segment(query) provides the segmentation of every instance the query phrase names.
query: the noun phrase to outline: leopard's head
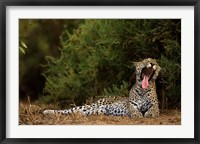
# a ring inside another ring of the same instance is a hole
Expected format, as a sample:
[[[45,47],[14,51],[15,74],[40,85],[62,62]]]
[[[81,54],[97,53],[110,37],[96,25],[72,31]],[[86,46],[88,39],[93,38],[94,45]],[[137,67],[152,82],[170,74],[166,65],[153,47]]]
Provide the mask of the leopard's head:
[[[160,67],[156,62],[156,60],[151,58],[147,58],[140,62],[134,62],[134,64],[136,68],[136,80],[137,84],[143,88],[143,89],[147,89],[149,85],[151,82],[155,82],[155,81],[158,76],[159,72],[161,68]]]

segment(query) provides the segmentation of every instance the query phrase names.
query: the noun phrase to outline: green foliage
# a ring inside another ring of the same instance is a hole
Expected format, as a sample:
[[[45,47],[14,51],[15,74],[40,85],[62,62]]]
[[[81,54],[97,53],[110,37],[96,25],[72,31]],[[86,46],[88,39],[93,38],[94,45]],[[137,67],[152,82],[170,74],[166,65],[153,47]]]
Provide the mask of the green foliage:
[[[30,96],[31,100],[37,99],[41,94],[42,96],[42,91],[46,80],[44,78],[41,74],[43,70],[41,66],[41,64],[42,64],[46,63],[45,58],[46,55],[50,55],[56,57],[58,57],[60,54],[58,47],[60,47],[60,40],[59,38],[62,33],[63,29],[70,31],[68,32],[73,32],[73,31],[83,20],[75,19],[77,20],[59,19],[19,19],[19,75],[19,85],[20,99],[24,99],[28,96]]]
[[[163,108],[173,107],[177,107],[180,108],[181,96],[181,67],[180,63],[178,63],[174,62],[174,59],[167,59],[166,57],[162,56],[160,57],[159,63],[162,68],[162,70],[159,77],[158,85],[159,91],[158,91],[160,98],[163,102],[162,101]]]
[[[103,92],[104,96],[126,96],[127,96],[127,95],[129,91],[128,90],[128,86],[129,86],[128,82],[123,81],[123,83],[119,86],[118,86],[115,84],[112,85],[112,88],[109,87],[104,89],[104,94]]]
[[[157,86],[163,88],[158,90],[159,98],[161,102],[161,106],[163,106],[162,101],[167,98],[171,101],[173,101],[173,105],[168,105],[171,107],[180,102],[180,79],[181,71],[180,73],[181,48],[180,43],[181,25],[180,20],[141,20],[136,20],[122,19],[118,20],[112,19],[108,20],[98,19],[91,20],[89,19],[84,21],[75,31],[69,32],[67,29],[63,31],[61,38],[61,49],[60,47],[61,56],[57,58],[55,57],[46,57],[47,63],[43,75],[46,79],[44,90],[44,95],[43,99],[49,100],[55,102],[66,100],[70,100],[78,104],[84,103],[88,98],[107,94],[110,95],[122,95],[120,96],[128,95],[128,87],[130,79],[134,72],[132,61],[139,61],[145,58],[149,57],[158,59],[158,62],[161,66],[162,70],[157,82]]]

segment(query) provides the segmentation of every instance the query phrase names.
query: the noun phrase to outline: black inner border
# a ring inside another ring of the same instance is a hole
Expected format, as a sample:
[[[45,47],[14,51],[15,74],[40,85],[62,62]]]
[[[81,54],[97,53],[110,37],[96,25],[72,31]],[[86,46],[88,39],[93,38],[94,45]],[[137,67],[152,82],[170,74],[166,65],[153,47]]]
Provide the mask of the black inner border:
[[[126,144],[159,144],[200,144],[200,136],[199,132],[200,128],[200,113],[199,84],[200,78],[199,76],[200,68],[199,64],[200,60],[200,52],[199,48],[200,44],[200,0],[0,0],[0,142],[3,144],[22,144],[31,143],[46,144],[61,143],[76,144],[80,143],[87,144],[94,144],[92,143],[101,144],[101,143],[108,144],[114,143],[119,144],[119,143]],[[62,139],[54,138],[49,139],[45,138],[38,138],[32,139],[34,138],[29,139],[25,138],[6,138],[6,7],[8,6],[194,6],[194,15],[195,23],[194,21],[195,33],[195,37],[194,41],[195,46],[194,61],[194,74],[195,78],[194,85],[195,98],[194,103],[194,107],[195,111],[194,116],[194,138],[142,138],[144,139],[138,138],[116,138],[118,139],[110,138],[107,139],[103,138],[76,138],[78,139],[70,138],[60,138]]]

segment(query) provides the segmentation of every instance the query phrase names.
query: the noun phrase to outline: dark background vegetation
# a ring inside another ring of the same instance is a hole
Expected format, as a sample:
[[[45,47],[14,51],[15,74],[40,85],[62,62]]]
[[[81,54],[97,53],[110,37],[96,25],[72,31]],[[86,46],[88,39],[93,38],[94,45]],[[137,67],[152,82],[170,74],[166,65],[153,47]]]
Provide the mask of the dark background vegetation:
[[[20,53],[19,92],[20,100],[31,99],[29,100],[48,104],[53,103],[66,108],[72,104],[79,105],[83,104],[106,95],[111,95],[127,96],[130,88],[135,82],[134,67],[132,62],[139,61],[147,57],[155,58],[162,69],[156,82],[159,101],[161,110],[179,108],[180,110],[181,102],[181,19],[136,19],[138,20],[120,19],[117,20],[113,19],[90,19],[86,20],[70,19],[63,20],[55,19],[19,19],[19,33],[20,39],[19,43],[20,49]]]

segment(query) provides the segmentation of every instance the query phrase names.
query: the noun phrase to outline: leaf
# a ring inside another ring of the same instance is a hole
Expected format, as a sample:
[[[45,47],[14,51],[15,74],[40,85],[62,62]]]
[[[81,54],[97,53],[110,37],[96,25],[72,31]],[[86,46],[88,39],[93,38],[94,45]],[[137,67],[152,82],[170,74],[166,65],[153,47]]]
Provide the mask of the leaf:
[[[20,40],[21,44],[24,48],[28,48],[24,42]]]
[[[21,47],[19,47],[21,52],[24,54],[25,54],[25,50]]]

